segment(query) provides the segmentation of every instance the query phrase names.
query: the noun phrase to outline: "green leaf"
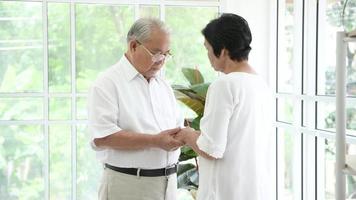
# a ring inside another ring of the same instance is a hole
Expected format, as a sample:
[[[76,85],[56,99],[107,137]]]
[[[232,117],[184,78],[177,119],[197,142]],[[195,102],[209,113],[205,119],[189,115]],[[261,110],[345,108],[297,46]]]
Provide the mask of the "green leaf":
[[[192,168],[183,173],[179,175],[177,180],[178,186],[178,188],[191,189],[197,189],[198,187],[198,172],[196,168]]]
[[[190,91],[188,90],[192,90],[190,88],[185,86],[179,85],[177,85],[173,84],[172,87],[174,90],[182,91],[186,90]]]
[[[188,160],[194,158],[198,157],[197,156],[197,155],[191,148],[187,146],[183,146],[182,148],[181,146],[181,153],[179,159],[180,163],[182,161]]]
[[[202,115],[197,116],[199,117],[193,118],[195,119],[191,122],[190,127],[194,128],[196,130],[200,130],[200,124],[201,118],[204,116]]]
[[[191,169],[196,168],[196,167],[195,165],[191,163],[186,163],[188,164],[180,164],[178,165],[177,176],[178,176]]]
[[[204,79],[202,75],[199,70],[191,68],[182,68],[182,71],[185,77],[190,83],[192,85],[203,83],[204,83]]]
[[[201,104],[205,104],[205,98],[202,97],[197,94],[192,90],[180,90],[178,91],[184,94],[188,97],[194,100],[198,100],[199,101],[203,103]]]
[[[204,110],[204,103],[200,100],[193,99],[183,93],[179,91],[175,91],[175,93],[176,99],[177,99],[183,103],[191,109],[198,115],[202,115],[202,114]]]
[[[197,94],[197,92],[196,92],[192,89],[184,86],[178,85],[174,85],[172,86],[175,92],[177,91],[178,92],[182,93],[191,98],[197,100],[201,101],[204,105],[205,101],[205,98]],[[176,98],[177,96],[178,95],[180,94],[176,94]]]
[[[196,84],[191,86],[190,89],[194,91],[194,92],[205,100],[208,88],[210,84],[211,83],[203,83],[199,84]]]

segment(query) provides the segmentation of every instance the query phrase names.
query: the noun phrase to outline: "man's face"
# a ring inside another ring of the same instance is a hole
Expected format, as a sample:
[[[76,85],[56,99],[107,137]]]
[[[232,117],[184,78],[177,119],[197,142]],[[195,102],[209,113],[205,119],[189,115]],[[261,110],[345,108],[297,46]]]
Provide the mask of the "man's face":
[[[165,61],[165,55],[168,55],[169,52],[170,40],[169,34],[159,30],[152,31],[150,39],[144,42],[138,41],[132,41],[135,42],[133,54],[133,63],[136,68],[144,77],[148,79],[154,76],[162,67]]]

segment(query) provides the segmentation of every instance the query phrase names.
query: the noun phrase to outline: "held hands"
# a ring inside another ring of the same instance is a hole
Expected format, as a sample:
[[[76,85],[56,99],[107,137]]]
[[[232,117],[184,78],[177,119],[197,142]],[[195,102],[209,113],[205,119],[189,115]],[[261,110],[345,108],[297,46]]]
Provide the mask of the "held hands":
[[[158,146],[163,149],[167,151],[171,151],[175,150],[184,145],[192,146],[196,141],[199,135],[193,128],[187,127],[182,129],[180,128],[169,129],[161,132],[157,135],[158,141]]]
[[[193,143],[195,143],[198,136],[197,132],[192,128],[191,127],[187,127],[183,129],[182,129],[175,135],[175,139],[180,141],[189,146],[192,146]]]
[[[184,145],[185,144],[181,141],[175,138],[176,134],[182,129],[180,128],[173,128],[175,129],[171,129],[165,130],[161,132],[157,135],[158,146],[163,149],[167,151],[171,151],[175,150]]]
[[[197,141],[201,133],[199,132],[201,131],[196,131],[193,129],[189,127],[187,127],[183,129],[176,134],[175,139],[176,139],[183,142],[183,143],[191,148],[199,155],[205,158],[212,160],[218,158],[213,157],[205,152],[199,149],[198,144],[197,146]]]

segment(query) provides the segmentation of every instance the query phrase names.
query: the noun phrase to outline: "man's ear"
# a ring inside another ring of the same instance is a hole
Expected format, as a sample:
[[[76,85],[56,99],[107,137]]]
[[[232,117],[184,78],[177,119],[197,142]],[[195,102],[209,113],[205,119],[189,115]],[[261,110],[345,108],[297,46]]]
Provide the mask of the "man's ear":
[[[129,48],[130,52],[135,52],[137,48],[138,44],[135,40],[131,40],[129,43]]]

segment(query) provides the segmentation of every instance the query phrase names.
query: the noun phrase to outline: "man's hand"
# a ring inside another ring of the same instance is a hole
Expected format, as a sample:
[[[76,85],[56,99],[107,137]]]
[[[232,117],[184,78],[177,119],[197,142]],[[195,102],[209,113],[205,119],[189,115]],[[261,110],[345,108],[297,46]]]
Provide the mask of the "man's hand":
[[[205,152],[199,149],[198,144],[197,146],[197,141],[200,135],[200,131],[197,131],[189,127],[185,127],[187,128],[182,129],[175,135],[175,139],[182,141],[186,145],[192,148],[196,153],[205,158],[212,160],[216,159],[218,158],[213,157]]]
[[[175,140],[175,136],[181,129],[179,128],[173,128],[175,129],[170,129],[163,131],[156,135],[157,139],[157,146],[167,151],[170,151],[175,150],[180,147],[184,145],[184,143],[183,142],[176,139]]]
[[[198,136],[197,132],[192,128],[191,127],[187,127],[183,129],[182,129],[175,135],[175,139],[176,139],[183,142],[185,144],[189,145],[194,142],[195,142],[195,141]]]

